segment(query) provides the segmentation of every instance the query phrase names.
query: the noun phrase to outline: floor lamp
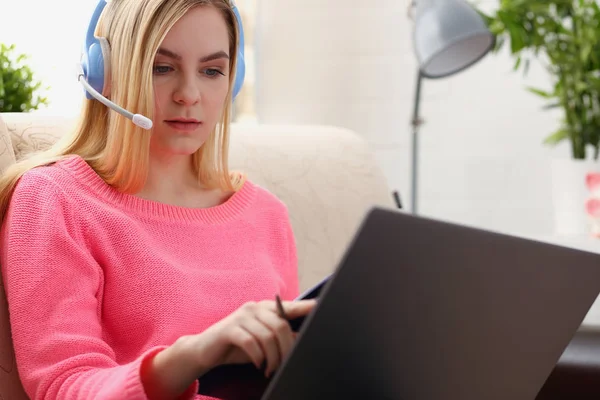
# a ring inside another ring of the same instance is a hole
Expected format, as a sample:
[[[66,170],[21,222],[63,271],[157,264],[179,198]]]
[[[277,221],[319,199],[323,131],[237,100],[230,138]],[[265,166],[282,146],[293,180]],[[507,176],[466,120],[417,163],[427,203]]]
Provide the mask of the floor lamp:
[[[412,150],[411,159],[412,163],[411,190],[411,212],[417,215],[418,145],[418,138],[419,128],[422,122],[419,113],[421,94],[421,83],[424,78],[436,79],[446,77],[457,73],[474,64],[482,58],[493,48],[495,40],[479,13],[464,0],[415,0],[412,5],[416,8],[415,22],[413,36],[414,49],[418,62],[418,66],[412,122]]]

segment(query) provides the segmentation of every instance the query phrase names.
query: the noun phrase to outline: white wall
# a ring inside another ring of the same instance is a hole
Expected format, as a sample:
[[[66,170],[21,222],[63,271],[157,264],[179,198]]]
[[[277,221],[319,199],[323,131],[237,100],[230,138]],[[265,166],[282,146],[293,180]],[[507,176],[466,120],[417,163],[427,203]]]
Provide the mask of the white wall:
[[[0,0],[0,42],[6,44],[15,44],[17,52],[30,55],[29,63],[34,71],[35,77],[51,88],[46,93],[51,100],[51,104],[38,112],[50,114],[74,115],[78,113],[84,93],[76,79],[76,64],[79,60],[86,30],[97,0],[55,0],[51,1],[33,0],[12,1],[8,0]]]
[[[356,2],[345,0],[260,0],[258,13],[257,52],[257,108],[261,122],[325,123],[344,126],[355,130],[367,138],[376,152],[392,188],[399,188],[405,205],[409,207],[411,120],[416,63],[412,47],[412,23],[407,16],[408,1],[388,0]],[[542,145],[542,139],[556,128],[559,115],[540,109],[544,103],[524,89],[526,85],[547,86],[551,83],[540,65],[532,65],[528,77],[512,71],[513,61],[506,51],[497,55],[492,54],[461,74],[442,80],[424,80],[421,109],[426,124],[421,128],[419,212],[423,215],[519,234],[546,235],[552,232],[552,211],[549,168],[551,155],[565,154],[565,148],[552,149]],[[483,9],[495,8],[498,0],[481,2]]]
[[[377,153],[392,188],[399,188],[406,206],[409,199],[411,114],[416,65],[411,42],[411,22],[407,17],[407,0],[352,1],[346,0],[260,0],[258,29],[257,107],[263,121],[335,124],[353,129],[366,136]],[[566,152],[543,147],[541,140],[556,127],[556,115],[541,110],[542,102],[524,90],[525,85],[546,85],[549,81],[539,66],[533,65],[527,79],[511,70],[513,62],[506,53],[501,55],[488,55],[483,61],[459,75],[442,80],[424,82],[421,110],[426,122],[421,131],[419,208],[422,214],[498,230],[527,234],[547,234],[552,230],[549,156]],[[0,42],[17,44],[19,50],[32,56],[31,63],[39,78],[50,86],[51,106],[42,113],[76,114],[83,94],[74,76],[86,27],[97,0],[12,1],[0,0]],[[481,0],[486,8],[494,7],[498,0]],[[61,14],[55,10],[70,10]]]

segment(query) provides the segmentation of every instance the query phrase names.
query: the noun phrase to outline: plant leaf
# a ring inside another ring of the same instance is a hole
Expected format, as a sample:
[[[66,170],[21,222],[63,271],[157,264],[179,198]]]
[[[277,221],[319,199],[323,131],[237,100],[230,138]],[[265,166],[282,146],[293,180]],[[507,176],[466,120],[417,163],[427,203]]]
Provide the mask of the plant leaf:
[[[568,139],[569,135],[568,131],[565,129],[559,129],[559,130],[555,132],[549,136],[545,138],[544,143],[544,144],[549,145],[555,145],[566,139]]]
[[[43,84],[34,78],[34,74],[31,68],[27,64],[28,56],[24,54],[14,54],[16,48],[14,44],[8,46],[4,44],[0,44],[0,112],[26,112],[32,110],[37,109],[42,105],[48,104],[48,98],[37,94]]]
[[[544,98],[549,99],[553,97],[553,94],[537,88],[531,87],[527,87],[526,90],[528,90],[528,91]]]

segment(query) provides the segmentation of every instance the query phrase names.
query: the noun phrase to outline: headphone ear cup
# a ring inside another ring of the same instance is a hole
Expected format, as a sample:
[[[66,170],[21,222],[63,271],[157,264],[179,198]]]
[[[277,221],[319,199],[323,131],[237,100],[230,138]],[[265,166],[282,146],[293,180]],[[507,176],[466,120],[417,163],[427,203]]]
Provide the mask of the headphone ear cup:
[[[98,37],[90,46],[86,54],[84,54],[84,59],[82,64],[84,72],[85,78],[90,85],[98,92],[107,97],[107,92],[110,91],[110,84],[106,85],[106,81],[110,79],[110,46],[106,38]],[[93,98],[89,93],[86,93],[88,100]]]
[[[87,52],[84,57],[84,61],[83,65],[86,80],[94,89],[100,93],[104,92],[104,60],[100,43],[98,41],[94,41],[89,47]],[[87,98],[91,99],[92,97],[88,94]]]
[[[245,76],[245,62],[244,49],[245,43],[244,30],[241,16],[237,7],[233,4],[232,10],[236,18],[238,28],[239,36],[239,46],[237,54],[237,59],[235,75],[235,80],[233,89],[232,93],[232,97],[234,100],[241,90],[244,82]]]
[[[244,82],[245,76],[245,68],[244,51],[238,51],[237,58],[237,62],[235,79],[233,91],[233,98],[235,98],[241,90]]]
[[[110,96],[111,88],[111,52],[110,45],[107,39],[103,37],[97,37],[99,42],[102,54],[103,63],[103,84],[101,92],[103,96],[108,97]]]

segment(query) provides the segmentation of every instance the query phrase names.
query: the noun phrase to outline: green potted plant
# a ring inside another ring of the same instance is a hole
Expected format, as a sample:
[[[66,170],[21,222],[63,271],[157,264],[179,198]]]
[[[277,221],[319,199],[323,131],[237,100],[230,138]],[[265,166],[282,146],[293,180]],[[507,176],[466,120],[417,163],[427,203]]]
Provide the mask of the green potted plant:
[[[40,95],[39,92],[42,84],[34,79],[34,75],[31,69],[26,63],[28,57],[23,54],[15,54],[16,50],[15,45],[8,46],[4,44],[0,44],[0,112],[26,112],[37,109],[42,105],[48,105],[47,98]]]
[[[561,110],[562,120],[554,132],[549,132],[544,142],[549,145],[555,145],[566,141],[569,145],[570,157],[566,159],[555,158],[552,165],[553,195],[555,210],[555,229],[558,234],[581,234],[587,231],[588,219],[585,209],[586,198],[589,194],[586,187],[586,175],[599,168],[598,160],[600,153],[600,8],[595,0],[499,0],[499,7],[492,14],[480,11],[492,33],[496,36],[495,53],[508,45],[515,60],[515,70],[527,72],[530,61],[534,59],[545,67],[550,77],[550,85],[546,88],[526,88],[544,101],[544,108]]]

